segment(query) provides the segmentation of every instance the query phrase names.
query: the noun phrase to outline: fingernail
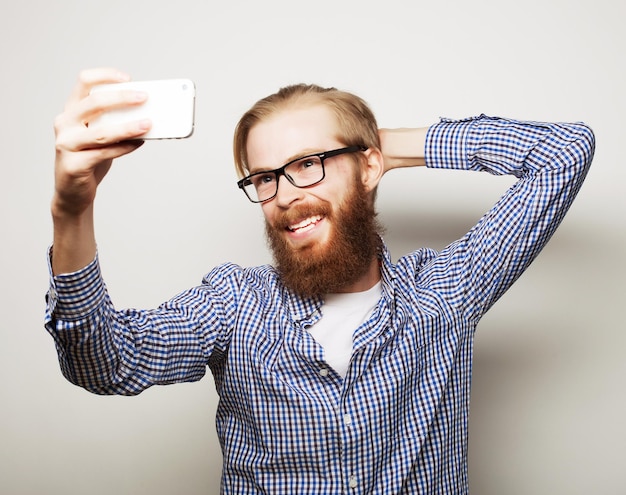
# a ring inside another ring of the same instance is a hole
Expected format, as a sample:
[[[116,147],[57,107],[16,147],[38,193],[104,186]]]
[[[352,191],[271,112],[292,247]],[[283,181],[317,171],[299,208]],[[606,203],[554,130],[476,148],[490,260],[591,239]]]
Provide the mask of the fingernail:
[[[138,91],[136,91],[133,96],[133,97],[135,100],[136,101],[143,101],[147,99],[148,95],[146,92]]]
[[[139,122],[139,128],[142,130],[146,130],[150,129],[151,125],[151,120],[149,119],[144,119]]]
[[[127,74],[122,72],[118,72],[117,77],[117,79],[121,82],[125,82],[130,80],[130,76]]]

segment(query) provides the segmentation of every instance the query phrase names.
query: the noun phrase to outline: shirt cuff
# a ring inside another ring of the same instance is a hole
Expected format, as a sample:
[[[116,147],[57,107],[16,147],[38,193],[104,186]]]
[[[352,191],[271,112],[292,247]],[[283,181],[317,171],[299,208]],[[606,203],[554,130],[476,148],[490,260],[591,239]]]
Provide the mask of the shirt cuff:
[[[478,116],[455,120],[446,118],[441,118],[439,123],[430,126],[427,132],[425,147],[425,158],[426,166],[432,168],[464,170],[471,169],[470,164],[468,159],[472,133],[472,129],[478,121],[490,118],[483,114]]]
[[[75,272],[57,275],[53,274],[51,261],[53,246],[48,249],[48,266],[50,281],[49,289],[46,295],[47,308],[46,312],[49,318],[53,313],[57,319],[69,320],[76,319],[92,313],[101,304],[105,297],[106,291],[99,264],[98,255],[85,267]]]

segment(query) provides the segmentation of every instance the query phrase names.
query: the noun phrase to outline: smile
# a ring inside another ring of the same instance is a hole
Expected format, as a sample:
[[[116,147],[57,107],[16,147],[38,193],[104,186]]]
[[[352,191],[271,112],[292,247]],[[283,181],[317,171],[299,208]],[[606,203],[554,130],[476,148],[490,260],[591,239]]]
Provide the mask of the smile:
[[[308,218],[296,224],[290,225],[286,228],[292,232],[305,232],[313,228],[318,222],[322,220],[323,217],[321,215],[317,215]]]

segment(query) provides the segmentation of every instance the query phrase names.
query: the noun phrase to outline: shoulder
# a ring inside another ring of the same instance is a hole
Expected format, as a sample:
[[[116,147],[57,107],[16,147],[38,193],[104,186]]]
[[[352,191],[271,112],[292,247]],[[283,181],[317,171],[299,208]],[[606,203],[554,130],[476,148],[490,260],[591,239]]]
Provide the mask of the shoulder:
[[[277,283],[278,277],[275,268],[270,265],[263,265],[251,267],[243,267],[235,263],[230,262],[226,262],[216,266],[205,275],[202,280],[203,284],[220,285],[225,283],[230,284],[237,284],[256,285],[260,286]]]
[[[273,266],[269,265],[263,265],[251,267],[243,267],[235,263],[227,262],[216,266],[203,277],[202,281],[202,285],[209,288],[223,297],[227,297],[232,300],[237,299],[248,293],[265,294],[275,294],[282,291],[282,286],[278,274]]]

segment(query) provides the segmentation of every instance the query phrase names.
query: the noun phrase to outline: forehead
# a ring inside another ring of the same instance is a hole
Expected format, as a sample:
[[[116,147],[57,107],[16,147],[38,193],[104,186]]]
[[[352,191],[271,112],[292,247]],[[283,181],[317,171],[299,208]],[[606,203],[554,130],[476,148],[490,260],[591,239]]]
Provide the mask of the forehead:
[[[338,125],[336,117],[328,107],[322,104],[288,107],[274,113],[267,118],[253,126],[249,133],[246,147],[250,172],[258,169],[275,168],[295,158],[310,153],[324,151],[336,148],[342,144],[337,140],[338,132]]]

